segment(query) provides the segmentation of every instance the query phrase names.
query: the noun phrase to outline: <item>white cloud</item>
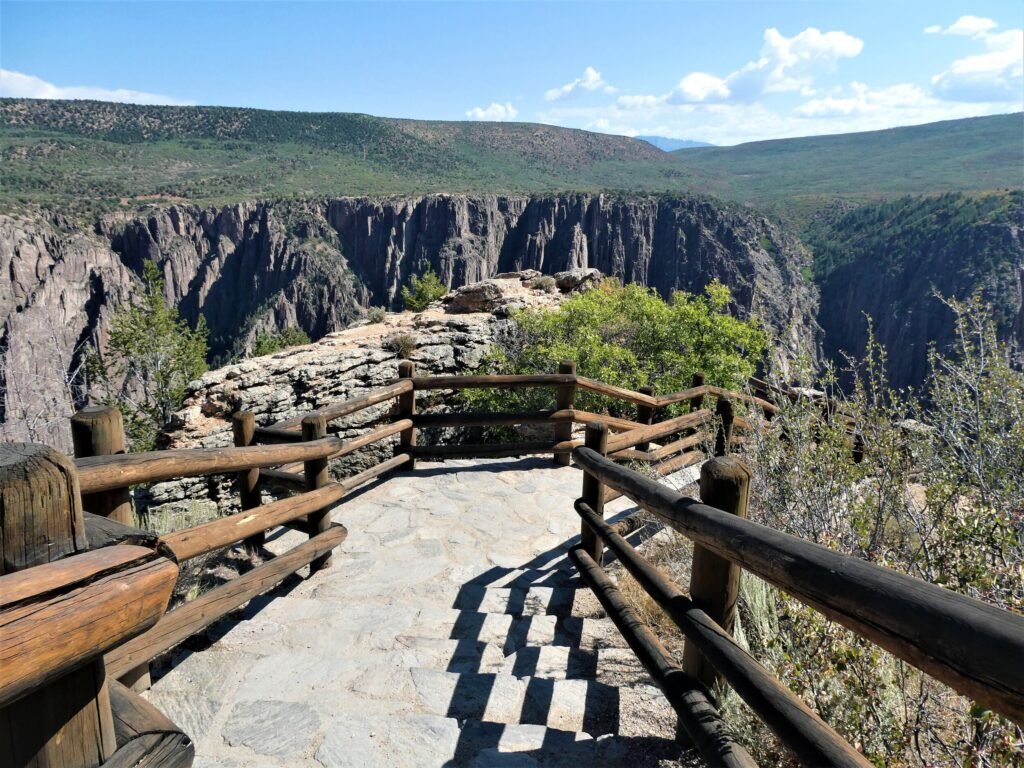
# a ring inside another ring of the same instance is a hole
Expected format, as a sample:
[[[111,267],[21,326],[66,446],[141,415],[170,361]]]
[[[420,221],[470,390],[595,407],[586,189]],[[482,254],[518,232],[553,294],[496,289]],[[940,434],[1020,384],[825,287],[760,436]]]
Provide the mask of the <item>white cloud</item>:
[[[912,84],[901,84],[880,89],[873,89],[864,83],[854,82],[850,86],[851,94],[844,97],[830,96],[809,101],[797,108],[796,114],[805,117],[827,118],[832,117],[846,117],[852,115],[866,115],[912,109],[930,105],[934,106],[935,100],[919,86]]]
[[[764,42],[759,57],[723,78],[710,73],[694,72],[685,75],[669,93],[662,95],[624,95],[616,102],[623,109],[643,109],[662,103],[677,104],[722,102],[726,101],[751,103],[767,93],[786,92],[798,92],[805,96],[814,95],[814,78],[821,73],[834,71],[841,59],[857,57],[863,49],[863,41],[842,31],[823,32],[811,26],[789,39],[773,27],[764,31]]]
[[[58,86],[31,75],[9,70],[0,69],[0,97],[50,99],[81,99],[155,105],[188,105],[192,102],[164,95],[125,89],[109,89],[87,86]]]
[[[668,96],[668,100],[672,103],[681,103],[719,101],[727,98],[730,94],[730,89],[725,80],[703,72],[695,72],[687,75],[682,79]]]
[[[997,33],[992,31],[996,25],[991,20],[965,15],[945,30],[946,34],[967,35],[984,46],[985,52],[954,60],[948,69],[934,76],[931,82],[934,93],[942,98],[954,101],[975,102],[989,102],[1000,101],[1013,102],[1015,110],[1020,108],[1024,94],[1024,29],[1013,29]]]
[[[583,76],[575,79],[567,84],[547,90],[544,95],[546,101],[557,101],[562,100],[581,90],[592,91],[601,90],[606,93],[613,93],[618,90],[605,81],[600,72],[588,65],[584,71]]]
[[[923,29],[924,34],[937,34],[941,33],[943,29],[941,25],[931,25]]]
[[[858,56],[863,49],[863,41],[842,31],[823,32],[811,26],[788,39],[773,27],[765,31],[761,57],[725,78],[734,100],[751,101],[766,93],[781,92],[799,92],[812,87],[816,74],[835,70],[840,60]]]
[[[465,113],[467,117],[474,120],[493,121],[505,121],[514,120],[518,114],[518,111],[509,101],[504,104],[493,102],[487,107],[483,108],[479,107],[475,107],[469,110]]]
[[[961,17],[954,23],[944,30],[944,34],[967,36],[972,37],[990,31],[998,26],[992,19],[970,15],[966,15]]]

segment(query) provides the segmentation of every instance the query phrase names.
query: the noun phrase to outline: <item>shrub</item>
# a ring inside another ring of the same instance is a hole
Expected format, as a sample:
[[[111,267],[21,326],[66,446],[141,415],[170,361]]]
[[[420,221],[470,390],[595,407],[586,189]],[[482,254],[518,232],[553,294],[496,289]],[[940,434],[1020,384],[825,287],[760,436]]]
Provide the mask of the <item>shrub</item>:
[[[676,291],[667,303],[653,291],[637,285],[622,286],[607,280],[594,290],[568,298],[556,310],[526,310],[513,314],[514,328],[485,359],[484,369],[491,373],[539,373],[556,371],[560,360],[575,360],[579,374],[631,389],[654,384],[663,392],[687,389],[695,372],[705,371],[708,383],[735,388],[741,385],[754,371],[766,348],[766,335],[755,320],[740,320],[729,314],[730,290],[719,283],[711,283],[702,297]],[[530,409],[550,406],[551,393],[539,388],[516,392],[469,390],[466,399],[496,408]],[[578,392],[578,407],[594,410],[623,408],[620,403],[586,392]]]
[[[367,311],[366,317],[369,323],[374,324],[382,323],[386,319],[387,313],[383,307],[370,307]]]
[[[549,275],[545,275],[536,279],[533,284],[533,288],[541,290],[549,294],[555,293],[557,289],[557,284],[555,278]]]
[[[147,260],[143,267],[143,293],[140,301],[118,308],[112,318],[110,336],[105,354],[93,353],[88,364],[89,377],[97,389],[106,393],[105,401],[121,408],[132,450],[143,451],[153,448],[157,433],[181,404],[187,384],[207,370],[207,328],[202,316],[193,330],[179,315],[177,309],[168,306],[164,298],[162,274],[156,264]]]
[[[309,336],[303,330],[293,327],[289,327],[277,333],[259,333],[254,341],[251,356],[258,357],[266,355],[295,346],[301,346],[311,343]]]
[[[418,277],[414,275],[410,277],[409,285],[402,288],[401,294],[405,308],[414,312],[421,312],[431,303],[446,295],[448,291],[447,287],[443,284],[438,276],[432,269],[428,269],[422,276]]]
[[[856,383],[848,394],[839,390],[831,370],[812,384],[829,393],[863,438],[865,456],[858,464],[851,455],[849,433],[843,419],[822,419],[819,408],[803,399],[793,404],[782,397],[780,411],[748,447],[754,474],[750,516],[763,524],[1018,612],[1024,610],[1024,583],[1020,578],[1024,547],[1020,533],[1024,456],[1024,375],[1009,365],[1009,349],[997,342],[990,314],[977,297],[967,302],[945,302],[956,315],[957,343],[949,353],[931,352],[932,376],[920,401],[885,384],[885,351],[871,341],[865,361],[851,365]],[[1020,756],[1021,730],[795,600],[745,574],[741,605],[743,633],[754,654],[873,761],[880,765],[1013,765]],[[762,726],[733,700],[726,708],[761,764],[779,764],[787,760]]]
[[[417,347],[417,340],[414,335],[407,333],[396,333],[386,339],[384,346],[387,349],[394,352],[400,357],[404,359],[409,359]]]

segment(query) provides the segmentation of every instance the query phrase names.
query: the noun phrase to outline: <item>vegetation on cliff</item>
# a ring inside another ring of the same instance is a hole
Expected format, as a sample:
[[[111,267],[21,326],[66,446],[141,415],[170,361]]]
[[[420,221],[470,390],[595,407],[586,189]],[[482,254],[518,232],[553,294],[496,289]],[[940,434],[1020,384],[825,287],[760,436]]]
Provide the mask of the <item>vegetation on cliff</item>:
[[[182,402],[187,385],[207,370],[207,328],[202,318],[194,329],[178,316],[177,310],[168,306],[164,296],[164,282],[158,267],[151,261],[145,261],[142,275],[144,288],[138,302],[119,308],[113,317],[107,348],[91,355],[88,371],[94,392],[102,393],[104,401],[121,408],[131,449],[138,452],[154,448],[156,433],[166,424]]]
[[[514,313],[511,329],[486,358],[483,367],[489,374],[556,373],[560,360],[576,361],[578,374],[630,389],[656,385],[664,393],[688,388],[695,372],[705,372],[708,383],[735,388],[742,386],[762,359],[767,347],[767,335],[756,320],[736,318],[729,313],[730,291],[726,286],[713,281],[699,297],[677,290],[667,302],[653,291],[634,284],[624,286],[607,278],[596,289],[571,297],[554,310],[530,310]],[[471,390],[465,393],[470,402],[499,410],[522,411],[546,406],[535,399],[551,396],[539,390],[511,391]],[[618,405],[594,393],[580,392],[577,397],[578,407],[598,412]]]

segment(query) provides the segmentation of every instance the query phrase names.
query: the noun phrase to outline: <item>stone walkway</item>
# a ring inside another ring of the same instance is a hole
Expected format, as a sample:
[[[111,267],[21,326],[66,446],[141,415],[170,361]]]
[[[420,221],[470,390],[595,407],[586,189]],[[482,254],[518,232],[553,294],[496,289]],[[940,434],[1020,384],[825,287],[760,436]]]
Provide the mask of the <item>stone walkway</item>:
[[[336,509],[334,516],[350,533],[329,569],[249,604],[242,618],[215,626],[209,648],[183,656],[146,696],[196,740],[198,766],[400,766],[655,766],[678,756],[674,714],[565,558],[566,547],[578,541],[579,519],[572,508],[583,477],[577,468],[555,467],[548,458],[519,460],[428,463],[357,492]],[[289,532],[267,545],[282,551],[305,537]],[[607,507],[612,518],[630,508],[624,498]]]

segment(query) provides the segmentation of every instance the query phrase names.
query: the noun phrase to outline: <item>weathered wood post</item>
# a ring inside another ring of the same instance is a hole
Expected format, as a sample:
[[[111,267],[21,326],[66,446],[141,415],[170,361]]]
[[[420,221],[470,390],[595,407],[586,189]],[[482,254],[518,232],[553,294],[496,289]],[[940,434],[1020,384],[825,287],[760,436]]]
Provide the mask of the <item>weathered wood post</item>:
[[[71,430],[75,457],[105,456],[126,453],[126,443],[121,412],[116,407],[102,406],[89,406],[77,412],[71,419]],[[135,525],[129,488],[124,488],[99,493],[87,494],[82,497],[82,506],[87,511],[127,525]]]
[[[304,471],[306,490],[311,491],[324,486],[329,482],[328,459],[323,458],[304,462]],[[311,441],[327,437],[327,424],[324,415],[314,413],[303,418],[301,425],[303,441]],[[330,508],[309,515],[308,516],[310,538],[328,530],[331,524]],[[309,568],[311,574],[330,566],[332,555],[328,553],[312,561]]]
[[[574,409],[576,387],[574,383],[559,385],[556,392],[556,410]],[[555,442],[563,442],[572,440],[573,421],[568,421],[564,423],[556,424],[554,428]],[[558,373],[564,375],[575,375],[577,369],[575,361],[563,361],[559,363]],[[554,454],[554,463],[561,466],[568,466],[571,462],[571,452],[567,452],[559,454]]]
[[[696,544],[693,553],[690,586],[690,598],[727,632],[731,634],[735,623],[741,571],[740,567]],[[746,519],[751,475],[745,464],[735,457],[723,456],[709,460],[701,467],[700,494],[702,503]],[[684,648],[684,670],[710,689],[718,685],[720,678],[698,649],[688,640]]]
[[[719,457],[726,456],[730,451],[734,420],[734,412],[732,403],[728,398],[720,396],[717,401],[716,410],[716,415],[719,419],[719,424],[716,432],[715,449],[715,456]]]
[[[644,425],[652,425],[655,410],[653,406],[637,403],[637,422]],[[653,397],[655,393],[654,387],[646,386],[639,389],[640,393]],[[649,444],[646,442],[636,444],[635,449],[641,451],[646,451]]]
[[[689,399],[689,412],[694,412],[703,408],[704,402],[704,395],[699,395]],[[693,374],[691,382],[691,388],[703,387],[705,383],[705,375],[701,372],[697,372]]]
[[[398,419],[413,419],[416,411],[415,400],[415,391],[411,390],[398,396]],[[417,432],[414,426],[400,432],[398,452],[408,452],[417,445]],[[398,370],[399,379],[412,379],[415,375],[415,365],[412,361],[404,360],[399,363]],[[415,469],[415,458],[411,458],[408,464],[408,470]]]
[[[603,516],[605,491],[603,484],[595,477],[588,472],[584,472],[582,490],[582,498],[598,516]],[[587,425],[585,433],[585,447],[589,448],[604,456],[607,452],[608,430],[603,421]],[[587,523],[583,521],[581,529],[581,545],[598,565],[602,565],[603,551],[603,543],[595,532],[591,529]]]
[[[116,749],[114,727],[103,659],[99,657],[63,677],[27,695],[0,710],[0,765],[72,768],[94,768],[109,758]],[[87,549],[77,472],[71,460],[46,446],[18,443],[0,444],[0,575],[41,565]]]
[[[242,471],[237,474],[241,509],[248,510],[261,506],[261,495],[259,486],[260,476],[260,470],[256,468]],[[232,420],[232,426],[234,445],[238,447],[246,447],[254,444],[256,426],[254,413],[246,411],[234,413]],[[262,532],[244,540],[244,545],[251,558],[265,545],[265,533]]]

